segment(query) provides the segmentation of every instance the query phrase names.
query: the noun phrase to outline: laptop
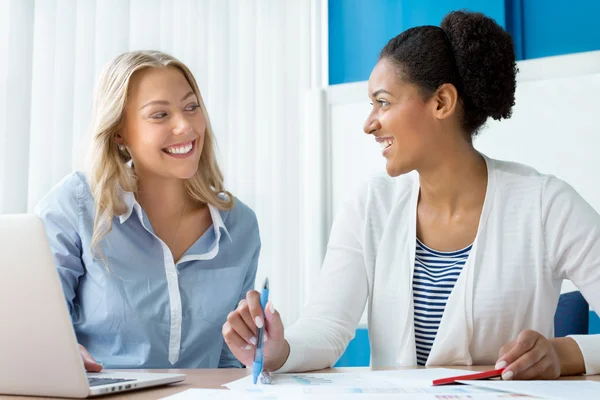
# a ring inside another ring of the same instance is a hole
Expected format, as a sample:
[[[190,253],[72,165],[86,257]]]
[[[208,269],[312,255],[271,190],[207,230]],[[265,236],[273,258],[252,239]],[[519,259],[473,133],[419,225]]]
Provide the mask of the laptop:
[[[86,374],[57,271],[41,218],[31,214],[0,215],[0,394],[28,395],[82,398],[132,390],[183,381],[186,375],[176,374],[121,372],[105,372]]]

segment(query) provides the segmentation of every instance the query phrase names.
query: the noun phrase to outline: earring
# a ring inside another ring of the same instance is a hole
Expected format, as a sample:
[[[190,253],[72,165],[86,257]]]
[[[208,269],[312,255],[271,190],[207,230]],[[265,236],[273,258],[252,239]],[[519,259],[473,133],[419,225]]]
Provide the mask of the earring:
[[[120,144],[121,145],[118,145],[119,150],[122,152],[126,151],[125,150],[125,146]]]

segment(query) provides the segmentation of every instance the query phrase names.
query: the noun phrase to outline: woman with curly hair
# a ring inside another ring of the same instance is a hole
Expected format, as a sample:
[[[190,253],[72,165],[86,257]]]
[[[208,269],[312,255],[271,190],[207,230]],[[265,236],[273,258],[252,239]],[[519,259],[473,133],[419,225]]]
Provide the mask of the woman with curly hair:
[[[363,130],[381,144],[388,176],[374,178],[339,212],[332,228],[328,248],[317,287],[301,318],[285,332],[273,304],[266,307],[265,367],[272,371],[313,370],[332,366],[347,347],[367,304],[372,367],[492,364],[504,369],[503,379],[553,379],[563,375],[600,373],[600,336],[588,335],[554,338],[553,322],[563,279],[572,279],[595,309],[600,309],[600,216],[567,183],[521,164],[490,159],[473,148],[472,139],[490,116],[497,120],[510,117],[514,99],[517,70],[511,36],[492,20],[479,13],[453,12],[446,16],[440,27],[426,26],[412,28],[395,37],[384,48],[369,80],[369,95],[374,103]],[[262,326],[258,293],[251,291],[223,327],[225,338],[239,360],[249,366],[254,352],[243,348],[256,330],[255,317]]]

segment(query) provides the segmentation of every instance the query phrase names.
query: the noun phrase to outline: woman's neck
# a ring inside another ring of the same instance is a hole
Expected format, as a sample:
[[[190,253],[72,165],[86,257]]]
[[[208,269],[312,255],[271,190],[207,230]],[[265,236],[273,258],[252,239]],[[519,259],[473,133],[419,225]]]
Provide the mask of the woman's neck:
[[[482,155],[473,148],[471,144],[467,143],[454,149],[447,149],[437,159],[434,166],[419,170],[420,180],[420,201],[449,215],[475,207],[479,207],[483,204],[487,187],[488,173],[486,163]]]
[[[169,179],[158,177],[142,177],[138,176],[138,183],[137,200],[149,216],[157,216],[168,217],[172,215],[179,216],[181,211],[189,200],[189,196],[185,187],[185,181],[180,179]]]

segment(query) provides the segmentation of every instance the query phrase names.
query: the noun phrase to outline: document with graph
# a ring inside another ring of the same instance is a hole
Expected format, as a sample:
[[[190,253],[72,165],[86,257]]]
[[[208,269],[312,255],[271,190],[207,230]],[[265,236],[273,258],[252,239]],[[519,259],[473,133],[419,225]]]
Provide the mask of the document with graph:
[[[335,373],[273,374],[271,384],[253,384],[251,376],[223,385],[233,391],[249,394],[298,394],[323,395],[346,394],[428,394],[449,395],[488,394],[494,392],[489,389],[460,385],[433,387],[432,380],[452,376],[463,373],[467,374],[473,372],[451,369],[437,369],[404,370],[386,371],[365,371],[350,373]]]
[[[360,394],[354,393],[327,395],[296,394],[292,395],[283,393],[277,394],[260,394],[242,393],[238,391],[224,390],[198,389],[188,389],[186,390],[164,398],[164,400],[204,400],[208,399],[217,400],[303,400],[307,399],[314,400],[397,400],[401,399],[412,400],[481,400],[504,399],[527,400],[527,397],[508,393],[492,392],[487,392],[463,394],[445,394],[407,393],[402,394],[394,393],[380,393]]]

